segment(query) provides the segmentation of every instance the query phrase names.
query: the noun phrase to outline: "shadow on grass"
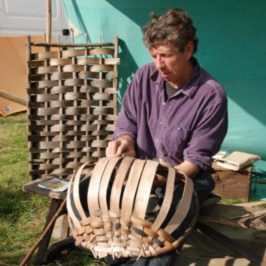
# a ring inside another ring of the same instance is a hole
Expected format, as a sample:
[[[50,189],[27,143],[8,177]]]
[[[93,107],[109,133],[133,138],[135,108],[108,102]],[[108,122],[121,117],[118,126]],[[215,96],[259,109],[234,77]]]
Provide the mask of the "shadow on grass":
[[[27,205],[30,205],[30,200],[31,202],[30,195],[25,194],[21,191],[10,190],[6,189],[0,187],[0,214],[2,218],[6,216],[7,216],[7,219],[11,219],[8,217],[12,216],[13,222],[18,218],[19,213],[27,211]]]
[[[18,265],[22,259],[40,235],[43,228],[45,219],[43,213],[45,214],[47,202],[39,197],[34,196],[15,189],[1,186],[0,189],[0,265]]]
[[[54,262],[47,264],[47,266],[53,266],[57,265],[72,266],[74,265],[79,266],[102,266],[107,265],[102,262],[95,259],[94,258],[91,253],[85,250],[78,248],[73,248],[75,249],[70,249],[63,252],[58,257]]]

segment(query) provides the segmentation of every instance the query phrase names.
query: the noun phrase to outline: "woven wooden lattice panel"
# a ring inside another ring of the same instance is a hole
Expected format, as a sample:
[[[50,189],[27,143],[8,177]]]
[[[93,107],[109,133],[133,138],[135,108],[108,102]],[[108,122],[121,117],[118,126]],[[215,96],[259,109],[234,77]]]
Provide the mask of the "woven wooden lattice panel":
[[[119,63],[118,52],[118,41],[116,37],[114,43],[86,44],[60,44],[32,43],[29,37],[28,42],[28,123],[29,134],[28,139],[30,171],[31,179],[49,176],[64,178],[68,177],[78,167],[83,163],[91,160],[95,161],[105,155],[105,149],[112,136],[117,115],[117,80],[118,74],[117,67]],[[32,52],[36,46],[43,48],[43,52],[36,53]]]

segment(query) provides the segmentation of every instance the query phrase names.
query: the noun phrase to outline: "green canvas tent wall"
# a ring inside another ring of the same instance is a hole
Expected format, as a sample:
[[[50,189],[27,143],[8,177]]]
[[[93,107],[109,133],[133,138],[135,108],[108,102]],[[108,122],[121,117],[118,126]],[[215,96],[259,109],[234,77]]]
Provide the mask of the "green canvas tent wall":
[[[266,59],[266,36],[263,30],[266,26],[266,2],[258,0],[225,1],[211,0],[200,1],[195,0],[185,1],[168,0],[164,1],[154,0],[146,1],[100,0],[96,1],[78,0],[65,0],[64,4],[67,17],[71,22],[82,34],[75,38],[75,42],[84,42],[87,34],[89,42],[112,41],[115,35],[120,38],[120,55],[121,59],[119,84],[120,92],[120,101],[127,86],[138,67],[152,60],[142,42],[141,28],[149,19],[149,15],[152,9],[160,14],[173,7],[179,7],[188,11],[191,15],[196,26],[199,39],[199,49],[195,56],[201,65],[220,81],[226,90],[229,100],[229,129],[222,148],[229,153],[236,150],[259,154],[263,159],[256,164],[257,171],[264,175],[266,171],[266,128],[266,113],[265,109],[266,99],[265,81]],[[263,193],[266,199],[266,188]]]

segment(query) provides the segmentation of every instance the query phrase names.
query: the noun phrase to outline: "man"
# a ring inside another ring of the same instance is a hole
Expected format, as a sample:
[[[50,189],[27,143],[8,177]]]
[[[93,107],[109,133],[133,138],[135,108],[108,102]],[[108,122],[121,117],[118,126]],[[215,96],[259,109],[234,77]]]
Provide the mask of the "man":
[[[144,42],[152,57],[153,63],[145,65],[137,71],[124,96],[122,106],[118,118],[114,135],[106,150],[106,156],[131,156],[146,159],[157,159],[161,162],[174,167],[192,178],[193,182],[201,203],[214,187],[214,183],[208,172],[211,168],[212,156],[219,150],[227,131],[227,98],[222,86],[209,74],[201,68],[193,55],[197,50],[198,41],[196,37],[196,30],[190,17],[185,11],[175,8],[160,16],[153,14],[150,22],[143,28]],[[134,265],[171,265],[174,253],[163,255],[161,260],[153,258],[140,262],[136,261]]]

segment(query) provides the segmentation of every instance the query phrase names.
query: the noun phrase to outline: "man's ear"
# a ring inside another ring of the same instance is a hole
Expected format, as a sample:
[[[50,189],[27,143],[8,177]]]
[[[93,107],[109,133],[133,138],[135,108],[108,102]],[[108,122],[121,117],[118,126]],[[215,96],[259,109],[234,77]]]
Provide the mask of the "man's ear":
[[[191,58],[194,51],[194,45],[193,41],[189,41],[186,45],[185,50],[185,55],[187,60],[189,60]]]

